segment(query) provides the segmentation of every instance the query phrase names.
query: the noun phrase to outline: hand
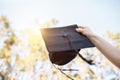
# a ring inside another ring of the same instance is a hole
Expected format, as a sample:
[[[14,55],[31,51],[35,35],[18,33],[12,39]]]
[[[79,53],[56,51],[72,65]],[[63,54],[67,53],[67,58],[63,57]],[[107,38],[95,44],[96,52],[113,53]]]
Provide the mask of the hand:
[[[77,30],[75,31],[80,32],[84,35],[88,37],[94,36],[95,35],[91,30],[90,28],[82,26],[77,26],[79,27],[75,29]]]
[[[115,47],[116,46],[111,45],[108,41],[105,40],[101,37],[92,32],[88,27],[81,26],[77,26],[79,27],[75,29],[77,30],[75,31],[80,32],[84,35],[88,37],[99,51],[107,57],[105,58],[107,58],[114,64],[119,68],[120,68],[120,56],[117,55],[120,55],[120,49]]]

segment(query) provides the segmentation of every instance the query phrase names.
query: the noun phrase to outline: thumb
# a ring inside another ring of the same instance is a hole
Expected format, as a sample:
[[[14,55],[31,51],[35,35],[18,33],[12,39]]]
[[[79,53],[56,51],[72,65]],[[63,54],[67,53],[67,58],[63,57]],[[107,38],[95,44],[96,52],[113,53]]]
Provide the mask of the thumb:
[[[81,28],[76,28],[77,33],[78,32],[82,32],[84,30]]]

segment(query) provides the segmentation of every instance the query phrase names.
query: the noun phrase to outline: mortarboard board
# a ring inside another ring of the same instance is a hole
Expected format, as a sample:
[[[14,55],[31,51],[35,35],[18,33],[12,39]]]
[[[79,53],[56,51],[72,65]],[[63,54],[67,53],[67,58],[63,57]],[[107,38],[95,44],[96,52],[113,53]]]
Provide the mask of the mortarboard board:
[[[91,61],[89,61],[82,57],[83,56],[79,54],[79,50],[83,48],[95,47],[94,46],[92,43],[87,37],[76,31],[76,28],[79,26],[75,25],[69,25],[67,26],[52,28],[44,28],[40,29],[41,33],[47,49],[49,53],[49,55],[50,61],[54,64],[60,65],[64,65],[66,64],[76,57],[77,54],[85,61],[90,64],[91,64]]]

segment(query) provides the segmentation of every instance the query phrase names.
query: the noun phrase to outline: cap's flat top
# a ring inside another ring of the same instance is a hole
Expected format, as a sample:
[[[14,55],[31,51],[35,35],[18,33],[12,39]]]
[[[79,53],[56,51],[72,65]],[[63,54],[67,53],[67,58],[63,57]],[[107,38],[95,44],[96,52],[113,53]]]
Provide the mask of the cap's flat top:
[[[83,48],[93,47],[94,46],[88,38],[80,33],[78,33],[75,29],[79,26],[75,25],[70,25],[68,26],[61,27],[51,28],[42,28],[41,30],[42,36],[46,45],[46,46],[48,50],[48,51],[53,52],[64,51],[69,50],[73,50],[73,49],[75,50]],[[70,45],[71,43],[71,47]]]

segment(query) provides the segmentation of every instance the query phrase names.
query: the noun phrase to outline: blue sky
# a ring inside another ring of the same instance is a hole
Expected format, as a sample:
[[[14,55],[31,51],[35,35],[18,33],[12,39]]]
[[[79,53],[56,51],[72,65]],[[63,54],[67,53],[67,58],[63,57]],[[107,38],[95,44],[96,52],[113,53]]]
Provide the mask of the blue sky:
[[[0,0],[0,15],[6,15],[10,21],[13,28],[20,29],[26,27],[28,27],[37,20],[37,21],[42,22],[48,21],[49,20],[53,18],[55,18],[60,22],[55,26],[61,26],[73,24],[78,24],[87,26],[93,29],[96,33],[100,33],[101,34],[107,32],[105,31],[120,32],[120,8],[119,3],[120,5],[120,0]]]

